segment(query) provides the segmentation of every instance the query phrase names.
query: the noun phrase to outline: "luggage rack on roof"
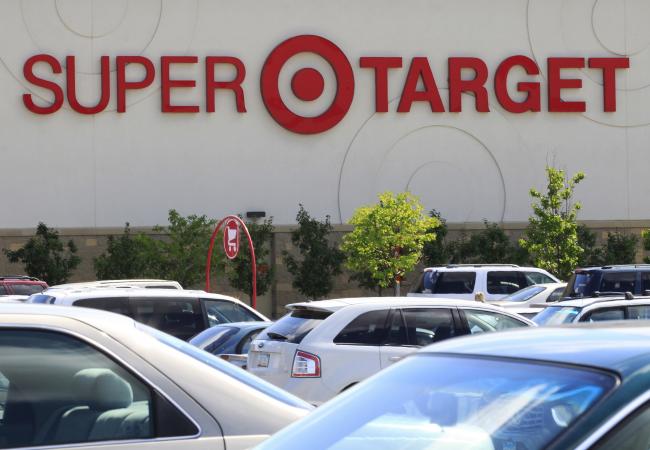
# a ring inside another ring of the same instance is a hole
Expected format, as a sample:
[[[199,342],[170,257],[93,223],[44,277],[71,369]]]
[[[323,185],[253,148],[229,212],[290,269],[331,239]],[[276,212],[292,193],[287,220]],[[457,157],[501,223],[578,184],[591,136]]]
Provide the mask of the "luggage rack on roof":
[[[650,264],[621,264],[619,265],[606,265],[599,268],[603,269],[622,268],[650,268]]]

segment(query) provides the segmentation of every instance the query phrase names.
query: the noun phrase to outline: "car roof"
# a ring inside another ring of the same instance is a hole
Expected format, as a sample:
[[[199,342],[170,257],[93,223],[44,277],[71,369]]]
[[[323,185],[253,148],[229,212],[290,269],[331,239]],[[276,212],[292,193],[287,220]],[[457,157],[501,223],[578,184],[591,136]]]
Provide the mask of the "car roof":
[[[102,280],[82,282],[68,283],[50,286],[50,289],[74,289],[88,287],[109,287],[113,286],[126,287],[141,287],[147,284],[151,284],[162,285],[178,289],[182,289],[181,285],[176,281],[160,279],[113,279],[109,280]]]
[[[428,267],[422,270],[425,271],[454,271],[452,270],[465,271],[471,270],[480,271],[510,271],[514,270],[519,271],[533,271],[547,273],[545,270],[535,267],[521,266],[514,264],[451,264],[449,265],[445,265]]]
[[[642,271],[650,271],[650,264],[622,264],[620,265],[592,266],[588,267],[578,268],[573,272],[578,273],[585,271]]]
[[[208,293],[204,291],[196,290],[163,289],[141,288],[123,288],[101,287],[82,287],[77,289],[63,289],[47,290],[42,293],[34,295],[49,295],[56,298],[57,303],[61,303],[66,304],[80,299],[101,298],[113,298],[136,297],[145,298],[149,297],[164,298],[195,298],[222,299],[241,302],[236,298],[220,294]]]
[[[345,307],[366,305],[373,308],[380,307],[421,306],[432,306],[465,307],[470,306],[483,307],[501,312],[504,311],[503,309],[486,303],[463,299],[450,299],[431,297],[360,297],[356,298],[346,298],[294,303],[286,305],[286,309],[315,309],[331,311],[336,311]]]
[[[616,322],[581,324],[552,327],[524,328],[451,339],[423,348],[421,352],[430,354],[443,353],[536,360],[550,362],[581,365],[613,370],[623,374],[629,374],[641,366],[646,365],[650,356],[650,321],[621,321]],[[640,357],[638,364],[634,361]]]
[[[68,318],[80,321],[101,330],[108,329],[115,327],[135,326],[135,321],[127,316],[93,308],[87,308],[71,307],[55,305],[29,304],[21,303],[4,303],[0,305],[0,323],[3,314],[22,315],[42,315],[62,317]]]
[[[632,304],[630,305],[639,304],[650,304],[650,297],[644,296],[634,297],[630,299],[626,299],[624,293],[616,296],[590,297],[580,298],[568,300],[563,300],[549,305],[549,306],[576,307],[580,307],[582,308],[598,304],[606,304],[606,306],[617,306],[620,304],[625,305]]]

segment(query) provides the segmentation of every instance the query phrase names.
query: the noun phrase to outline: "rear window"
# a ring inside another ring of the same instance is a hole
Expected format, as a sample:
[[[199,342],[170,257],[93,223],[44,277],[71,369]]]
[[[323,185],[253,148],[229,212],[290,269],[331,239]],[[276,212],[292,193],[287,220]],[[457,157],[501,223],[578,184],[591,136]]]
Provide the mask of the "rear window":
[[[568,283],[564,296],[569,297],[579,297],[591,295],[588,292],[588,287],[594,275],[593,273],[589,272],[576,272],[571,278]]]
[[[532,320],[539,325],[554,325],[572,323],[575,318],[580,312],[582,308],[576,307],[569,307],[551,306],[546,308],[541,312],[535,316]]]
[[[20,283],[16,284],[11,284],[11,288],[13,292],[13,294],[18,295],[30,295],[42,292],[45,288],[44,286],[37,284],[31,284]]]
[[[430,283],[431,287],[430,291],[434,294],[469,294],[473,293],[476,279],[476,272],[428,272],[431,277]]]
[[[75,306],[98,309],[115,313],[130,316],[130,313],[127,298],[94,298],[92,299],[82,299],[74,302]]]
[[[341,344],[376,346],[381,345],[386,338],[387,334],[386,324],[388,316],[389,310],[380,310],[376,311],[372,311],[362,314],[350,322],[334,339],[334,343]]]
[[[600,292],[624,292],[628,291],[634,293],[635,291],[636,272],[609,272],[603,274],[599,289]]]
[[[258,335],[257,339],[266,340],[279,340],[291,343],[300,343],[304,338],[308,334],[325,319],[333,313],[328,311],[305,309],[292,310],[289,314],[284,316],[264,331]]]
[[[529,300],[536,295],[544,291],[545,288],[543,287],[533,285],[527,288],[522,289],[504,298],[503,301],[524,302]]]
[[[167,333],[184,340],[187,340],[202,331],[205,327],[201,306],[198,299],[190,298],[179,298],[175,299],[167,298],[131,298],[130,301],[133,312],[133,318],[140,322]]]
[[[263,319],[243,306],[234,302],[226,300],[201,299],[205,307],[210,327],[225,323],[238,322],[259,321]]]
[[[487,273],[487,291],[489,294],[508,295],[516,292],[523,288],[528,286],[528,282],[524,273],[515,271],[492,271]]]

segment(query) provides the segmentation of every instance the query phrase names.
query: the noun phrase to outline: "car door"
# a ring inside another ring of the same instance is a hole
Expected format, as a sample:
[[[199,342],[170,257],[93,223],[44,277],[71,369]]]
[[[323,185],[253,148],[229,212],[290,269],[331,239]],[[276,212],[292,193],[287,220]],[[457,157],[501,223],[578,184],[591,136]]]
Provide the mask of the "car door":
[[[456,325],[452,309],[441,307],[410,307],[406,308],[396,308],[392,310],[389,320],[388,335],[386,341],[380,348],[380,363],[382,368],[387,367],[424,346],[458,335],[460,331]]]
[[[187,399],[164,393],[146,377],[134,372],[123,360],[117,359],[104,347],[97,347],[95,342],[57,328],[15,324],[10,327],[0,327],[0,374],[2,413],[0,419],[0,448],[31,448],[45,446],[81,449],[167,449],[178,448],[193,449],[224,449],[223,436],[213,426],[215,422],[206,422],[207,413],[192,415],[181,406]]]

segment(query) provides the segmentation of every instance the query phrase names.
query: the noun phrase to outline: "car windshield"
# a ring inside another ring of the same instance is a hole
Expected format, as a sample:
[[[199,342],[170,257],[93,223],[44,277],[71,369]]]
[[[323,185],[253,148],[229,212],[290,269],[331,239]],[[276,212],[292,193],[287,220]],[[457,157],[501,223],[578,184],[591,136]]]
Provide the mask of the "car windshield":
[[[280,432],[256,448],[261,449],[303,450],[311,442],[331,450],[363,450],[368,449],[397,450],[448,450],[543,449],[616,384],[616,379],[611,375],[586,369],[569,368],[543,364],[447,356],[419,355],[407,359],[393,368],[380,373],[370,382],[363,383],[316,410],[306,418]]]
[[[225,361],[186,342],[148,326],[140,323],[135,323],[136,328],[150,335],[162,343],[181,352],[210,367],[223,373],[252,388],[288,405],[304,409],[312,409],[311,405],[305,402],[283,390]]]
[[[532,319],[537,325],[555,325],[572,323],[581,310],[581,307],[557,306],[551,306],[546,308]]]
[[[544,291],[545,287],[535,286],[531,286],[520,290],[502,299],[502,301],[519,302],[523,302],[529,300],[536,295]]]
[[[34,284],[18,283],[16,284],[12,284],[11,287],[15,295],[30,295],[40,293],[46,288],[39,284]]]
[[[325,319],[333,313],[327,311],[307,309],[296,309],[281,318],[276,322],[258,335],[257,339],[266,340],[280,340],[292,343],[300,343],[305,336]]]
[[[573,274],[568,283],[566,291],[564,297],[582,297],[588,295],[587,291],[588,285],[590,281],[594,274],[590,272],[577,272]]]

